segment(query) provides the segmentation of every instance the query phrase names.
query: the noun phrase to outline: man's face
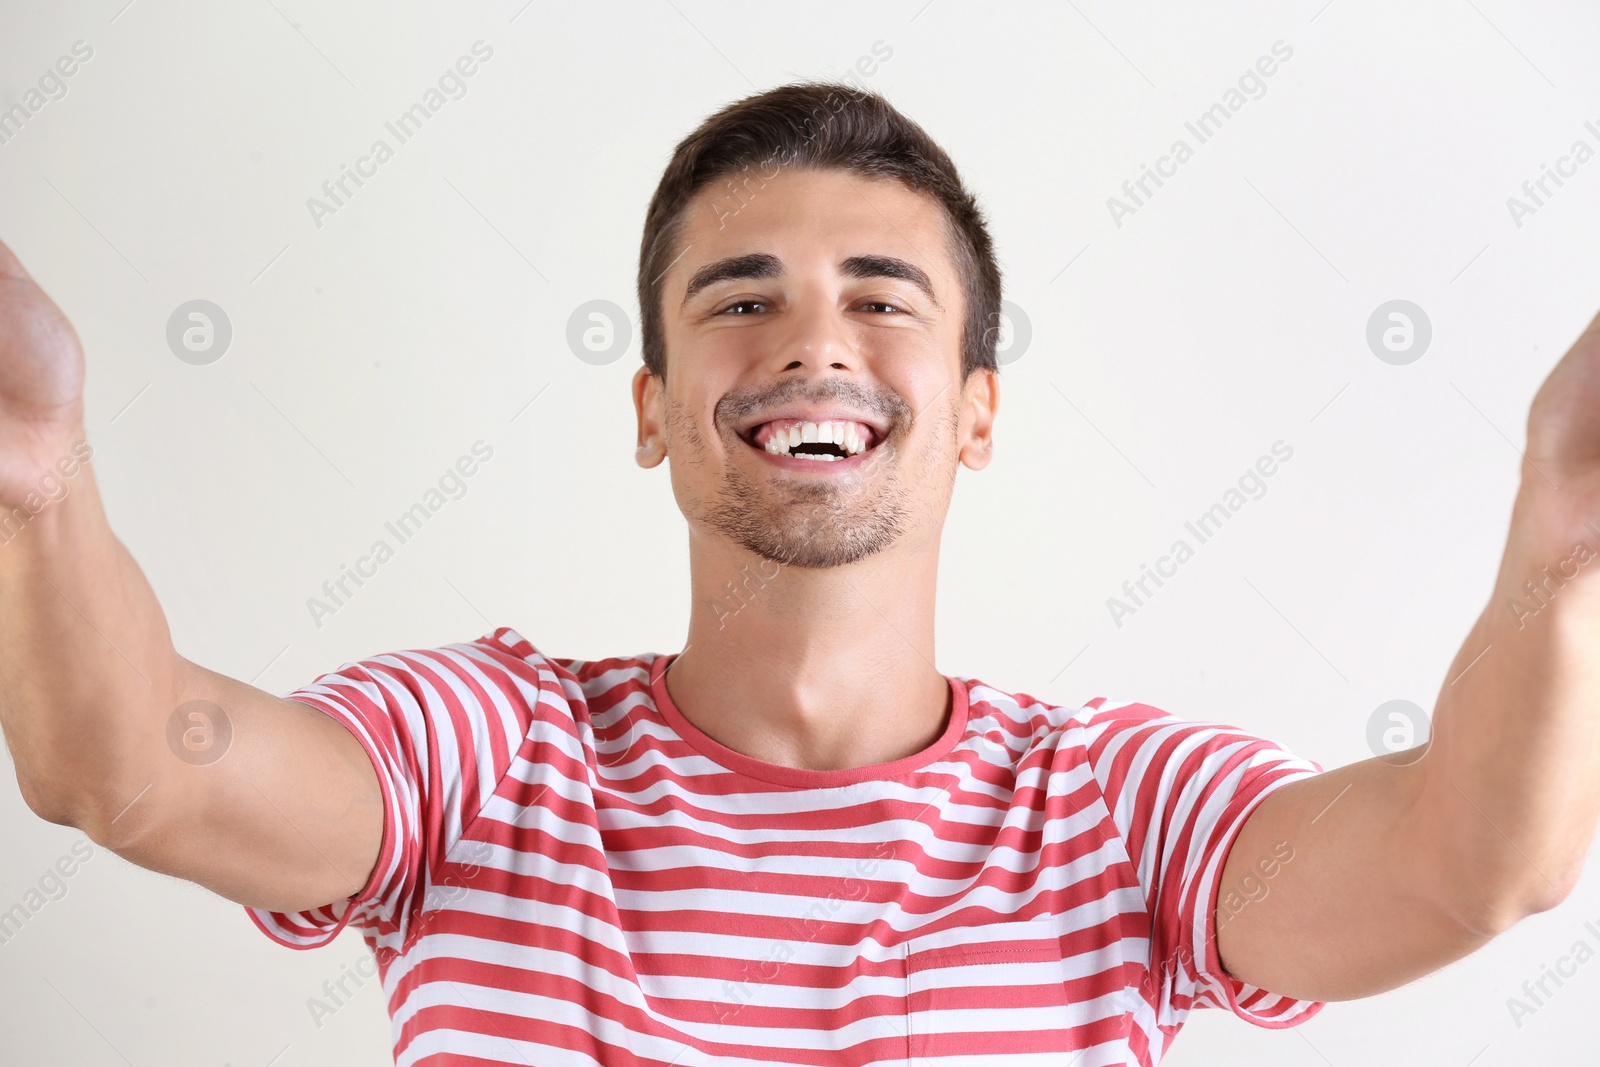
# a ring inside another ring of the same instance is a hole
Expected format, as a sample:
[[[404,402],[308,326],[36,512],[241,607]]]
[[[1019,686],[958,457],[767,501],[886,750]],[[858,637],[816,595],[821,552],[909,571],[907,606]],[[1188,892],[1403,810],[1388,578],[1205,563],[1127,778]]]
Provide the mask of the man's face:
[[[961,383],[963,299],[939,203],[894,181],[873,180],[839,171],[785,170],[766,182],[751,178],[736,197],[723,182],[711,183],[689,204],[679,256],[663,278],[662,309],[667,367],[665,384],[641,368],[633,382],[640,429],[639,463],[651,467],[668,457],[675,496],[695,536],[719,537],[779,563],[808,567],[846,565],[896,544],[921,547],[938,539],[959,460],[976,470],[986,464],[997,391],[992,373],[981,369]]]

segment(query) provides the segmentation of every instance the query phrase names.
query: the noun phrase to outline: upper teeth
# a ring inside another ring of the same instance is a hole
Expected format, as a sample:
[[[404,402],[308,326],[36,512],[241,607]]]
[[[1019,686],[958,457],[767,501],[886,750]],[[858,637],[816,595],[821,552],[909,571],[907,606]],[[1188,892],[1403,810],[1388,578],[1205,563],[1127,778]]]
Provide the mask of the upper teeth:
[[[841,457],[823,454],[795,454],[792,450],[802,443],[832,443],[842,447],[850,456],[864,452],[868,444],[857,424],[840,420],[831,420],[823,422],[804,422],[790,426],[787,430],[779,429],[772,433],[765,447],[768,452],[812,460],[833,461]]]

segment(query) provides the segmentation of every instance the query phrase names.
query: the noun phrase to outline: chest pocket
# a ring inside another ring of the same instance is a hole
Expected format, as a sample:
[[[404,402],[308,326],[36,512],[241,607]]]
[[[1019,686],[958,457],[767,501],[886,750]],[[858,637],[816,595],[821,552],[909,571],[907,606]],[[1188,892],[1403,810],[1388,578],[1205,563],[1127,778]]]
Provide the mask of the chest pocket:
[[[905,942],[907,1053],[909,1063],[924,1067],[930,1062],[1004,1064],[1014,1054],[1019,1062],[1038,1062],[1039,1054],[1068,1049],[1070,1014],[1066,983],[1068,977],[1054,920],[1046,916],[1036,920],[999,922],[912,937]]]

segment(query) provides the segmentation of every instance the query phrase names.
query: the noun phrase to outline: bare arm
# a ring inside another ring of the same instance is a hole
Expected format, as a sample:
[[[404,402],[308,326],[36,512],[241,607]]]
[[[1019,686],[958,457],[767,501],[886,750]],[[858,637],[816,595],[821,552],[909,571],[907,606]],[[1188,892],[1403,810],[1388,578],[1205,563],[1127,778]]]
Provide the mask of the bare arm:
[[[1219,925],[1216,946],[1230,974],[1276,993],[1321,1000],[1351,999],[1391,989],[1466,955],[1521,919],[1556,906],[1570,894],[1600,818],[1600,320],[1598,316],[1545,381],[1530,410],[1527,454],[1505,551],[1490,599],[1448,671],[1434,712],[1431,741],[1420,759],[1401,767],[1376,758],[1286,786],[1261,803],[1243,829],[1225,865],[1222,886],[1238,885],[1277,840],[1290,841],[1296,855],[1266,882],[1265,893]]]
[[[384,823],[376,776],[357,739],[325,714],[210,671],[177,655],[158,601],[133,558],[113,533],[101,507],[82,427],[83,355],[69,323],[0,244],[0,721],[25,801],[41,818],[82,829],[91,839],[143,867],[191,880],[239,903],[287,911],[326,905],[360,890],[376,863]]]

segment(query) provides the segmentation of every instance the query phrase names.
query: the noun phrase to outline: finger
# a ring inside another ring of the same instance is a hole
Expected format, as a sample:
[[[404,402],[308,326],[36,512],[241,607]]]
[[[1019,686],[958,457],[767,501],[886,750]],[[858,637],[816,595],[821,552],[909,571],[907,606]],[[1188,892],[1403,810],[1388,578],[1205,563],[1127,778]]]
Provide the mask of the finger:
[[[30,281],[32,280],[18,259],[4,242],[0,240],[0,277],[12,277]]]

